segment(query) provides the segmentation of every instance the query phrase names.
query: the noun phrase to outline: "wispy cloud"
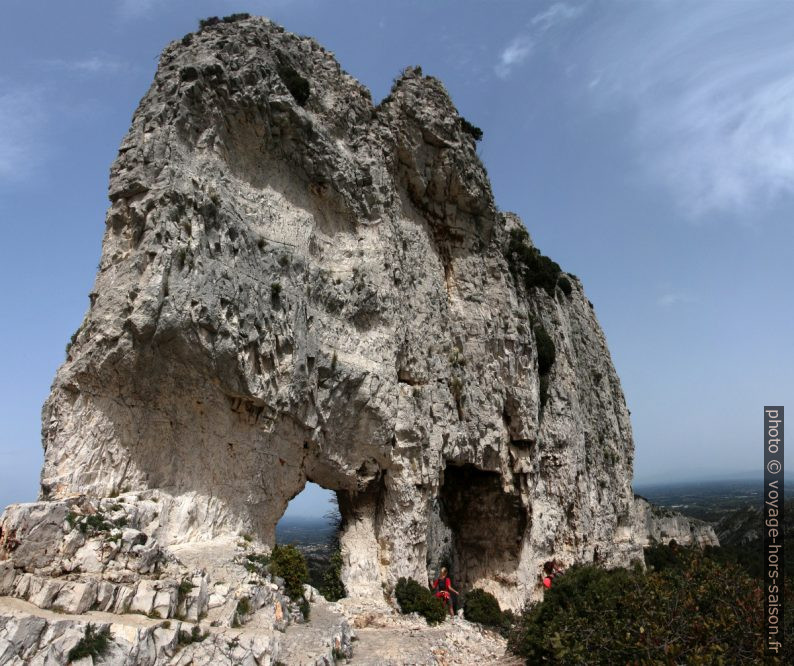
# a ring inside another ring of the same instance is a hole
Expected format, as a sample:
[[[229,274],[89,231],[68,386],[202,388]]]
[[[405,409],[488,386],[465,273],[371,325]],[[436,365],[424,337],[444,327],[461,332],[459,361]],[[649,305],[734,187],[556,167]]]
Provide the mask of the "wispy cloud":
[[[686,293],[678,292],[669,292],[663,294],[657,299],[657,303],[659,306],[668,308],[676,305],[695,302],[695,300],[692,296]]]
[[[41,61],[44,66],[52,69],[73,72],[79,74],[87,75],[108,74],[117,73],[128,68],[126,64],[112,57],[106,56],[95,55],[87,58],[73,60],[59,59],[52,59]]]
[[[542,39],[544,34],[550,30],[577,17],[584,9],[584,5],[571,5],[560,2],[551,5],[531,19],[525,31],[511,39],[501,51],[494,69],[495,74],[500,78],[505,79],[510,75],[512,70],[527,59]]]
[[[119,7],[120,16],[124,19],[138,19],[150,13],[159,0],[121,0]]]
[[[38,138],[39,132],[45,121],[45,115],[42,110],[43,106],[43,95],[38,91],[19,89],[0,93],[0,180],[22,180],[27,177],[36,164],[42,158],[43,144]]]
[[[623,3],[592,30],[573,56],[585,65],[587,78],[584,85],[601,105],[632,114],[633,126],[630,136],[637,150],[637,158],[648,177],[667,186],[685,211],[693,216],[752,208],[794,193],[794,46],[789,29],[794,19],[794,7],[789,3],[736,3],[704,1],[686,6],[686,23],[673,2]]]
[[[500,54],[498,63],[495,67],[495,72],[499,78],[507,78],[512,68],[516,65],[524,61],[530,54],[533,47],[533,43],[529,36],[521,35],[510,41]]]
[[[531,24],[544,32],[557,25],[568,21],[580,15],[584,9],[584,5],[571,5],[564,3],[555,3],[532,18]]]

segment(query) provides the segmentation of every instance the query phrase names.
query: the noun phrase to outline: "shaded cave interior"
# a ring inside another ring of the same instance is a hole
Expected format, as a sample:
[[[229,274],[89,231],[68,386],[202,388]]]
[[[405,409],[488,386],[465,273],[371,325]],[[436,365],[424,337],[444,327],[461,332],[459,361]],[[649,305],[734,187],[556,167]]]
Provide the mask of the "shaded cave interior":
[[[504,583],[510,580],[510,575],[518,569],[523,539],[527,524],[526,514],[518,497],[505,492],[502,488],[501,477],[498,472],[484,471],[470,464],[458,465],[448,464],[444,471],[438,499],[433,506],[434,515],[428,531],[428,575],[431,580],[435,579],[441,566],[447,566],[454,588],[461,590],[481,587],[484,579]]]

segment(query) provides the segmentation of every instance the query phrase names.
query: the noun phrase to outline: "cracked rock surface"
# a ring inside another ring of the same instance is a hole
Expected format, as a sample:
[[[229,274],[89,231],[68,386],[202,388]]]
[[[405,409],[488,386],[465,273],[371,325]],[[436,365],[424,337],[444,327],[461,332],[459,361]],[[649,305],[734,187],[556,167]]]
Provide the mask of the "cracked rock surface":
[[[578,279],[567,275],[570,289],[529,287],[511,271],[507,247],[520,220],[497,209],[475,143],[439,81],[407,69],[380,105],[313,39],[292,35],[266,19],[251,18],[210,27],[164,49],[153,85],[140,103],[111,171],[110,198],[101,262],[88,311],[45,404],[42,500],[82,493],[103,497],[127,488],[159,490],[184,512],[160,514],[159,542],[166,544],[251,532],[269,546],[287,502],[310,480],[337,492],[346,527],[342,536],[345,584],[353,594],[382,594],[402,575],[424,580],[443,557],[453,559],[462,585],[484,587],[513,609],[538,594],[539,564],[553,556],[568,564],[598,555],[616,566],[642,557],[631,533],[633,437],[625,402],[601,329]],[[542,325],[556,348],[556,358],[541,382],[535,330]],[[310,92],[302,107],[287,86],[290,70],[309,82]]]
[[[173,657],[175,628],[163,629],[155,618],[210,625],[208,638],[190,651],[229,641],[243,594],[271,644],[246,647],[241,663],[268,663],[278,652],[273,634],[298,625],[300,613],[272,578],[247,579],[239,535],[266,553],[275,542],[275,524],[308,480],[336,492],[342,517],[342,577],[351,599],[387,599],[402,575],[424,582],[449,560],[459,589],[484,588],[514,611],[541,597],[540,566],[547,559],[621,566],[642,559],[642,546],[665,532],[632,493],[633,439],[626,403],[600,327],[580,281],[537,252],[518,217],[498,210],[468,122],[461,118],[440,81],[409,67],[379,104],[315,40],[290,34],[265,18],[246,18],[208,26],[164,48],[153,84],[141,101],[112,167],[101,261],[85,319],[74,336],[43,411],[44,464],[39,503],[11,506],[0,521],[1,654],[27,659],[11,604],[29,604],[48,613],[141,615],[144,626],[110,624],[114,636],[127,636],[126,658],[145,643],[150,664]],[[64,647],[80,630],[74,619],[67,642],[50,648],[63,620],[35,614],[29,618],[39,654]],[[320,660],[349,648],[350,632],[340,618],[317,653]]]

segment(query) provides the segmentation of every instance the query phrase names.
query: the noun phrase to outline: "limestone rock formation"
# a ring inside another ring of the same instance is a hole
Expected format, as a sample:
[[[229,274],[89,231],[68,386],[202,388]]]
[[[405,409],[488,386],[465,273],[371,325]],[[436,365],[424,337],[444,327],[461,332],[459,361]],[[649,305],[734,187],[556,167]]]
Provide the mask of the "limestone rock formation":
[[[352,594],[383,594],[401,575],[425,580],[438,561],[451,559],[461,585],[485,587],[512,609],[537,596],[540,563],[553,556],[567,564],[599,558],[614,566],[643,558],[632,532],[632,432],[625,401],[601,330],[580,282],[537,252],[516,216],[498,211],[468,123],[460,117],[439,80],[408,68],[380,104],[312,39],[290,34],[266,19],[247,18],[210,26],[167,47],[112,167],[101,262],[87,313],[60,368],[43,412],[44,461],[41,500],[107,496],[129,489],[158,491],[163,507],[155,534],[162,545],[251,533],[266,547],[274,543],[274,528],[289,501],[311,480],[337,493],[343,517],[344,581]]]
[[[713,526],[702,520],[685,516],[670,509],[655,506],[642,497],[635,497],[634,525],[633,530],[636,538],[643,547],[657,543],[668,543],[672,541],[684,546],[697,546],[701,548],[708,546],[719,546],[720,542]]]
[[[474,145],[479,131],[459,115],[439,81],[409,67],[379,104],[315,41],[288,33],[267,19],[238,16],[212,23],[168,46],[112,168],[102,258],[85,319],[73,338],[43,411],[44,465],[39,502],[9,507],[0,520],[0,663],[63,663],[91,624],[110,633],[113,664],[331,663],[352,650],[350,626],[390,628],[363,650],[365,660],[400,652],[400,636],[415,635],[417,618],[395,619],[388,605],[395,581],[402,575],[424,581],[449,561],[460,589],[484,588],[513,610],[542,595],[538,574],[544,560],[629,565],[653,539],[714,543],[709,527],[659,513],[632,493],[633,440],[626,404],[599,323],[578,279],[538,252],[517,216],[499,211]],[[309,480],[336,492],[342,516],[343,577],[350,599],[330,605],[306,587],[312,625],[285,595],[283,583],[261,566],[285,507]],[[410,657],[417,663],[460,663],[442,647],[453,640],[492,664],[505,642],[458,620],[431,631],[430,647]]]
[[[260,565],[261,557],[246,540],[209,542],[166,549],[157,542],[158,520],[169,500],[155,491],[98,499],[84,497],[10,506],[0,520],[0,664],[66,664],[70,652],[84,637],[89,623],[98,631],[108,630],[109,642],[105,662],[133,666],[161,664],[273,664],[289,651],[292,637],[289,628],[306,623],[298,604],[287,597],[282,582]],[[342,611],[307,588],[307,599],[326,623],[312,624],[312,641],[302,641],[303,663],[334,664],[334,655],[351,655],[352,631]]]

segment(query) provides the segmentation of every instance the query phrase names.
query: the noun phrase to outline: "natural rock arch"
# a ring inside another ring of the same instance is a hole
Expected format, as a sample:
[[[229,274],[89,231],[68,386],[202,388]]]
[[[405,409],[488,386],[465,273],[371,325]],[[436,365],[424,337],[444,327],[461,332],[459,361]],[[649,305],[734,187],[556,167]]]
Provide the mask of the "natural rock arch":
[[[625,564],[642,553],[623,526],[630,523],[633,445],[628,412],[601,330],[579,280],[569,275],[570,289],[543,289],[519,278],[507,249],[522,223],[497,209],[472,136],[438,80],[408,68],[381,105],[313,40],[292,35],[265,19],[250,18],[211,26],[164,51],[152,86],[140,104],[111,173],[111,204],[91,306],[57,375],[43,414],[45,458],[42,499],[155,487],[172,500],[161,517],[158,537],[164,544],[251,532],[266,546],[288,500],[310,479],[337,492],[346,515],[344,580],[351,594],[387,593],[400,576],[426,578],[443,509],[465,579],[490,588],[505,605],[517,608],[537,593],[537,567],[552,554],[565,562],[591,559],[596,548],[609,564]],[[504,560],[479,562],[466,536],[467,503],[459,490],[466,482],[507,514],[499,540],[516,539]],[[539,376],[534,328],[542,324],[557,351],[553,367]],[[300,105],[278,75],[285,62],[308,80],[311,93]]]

